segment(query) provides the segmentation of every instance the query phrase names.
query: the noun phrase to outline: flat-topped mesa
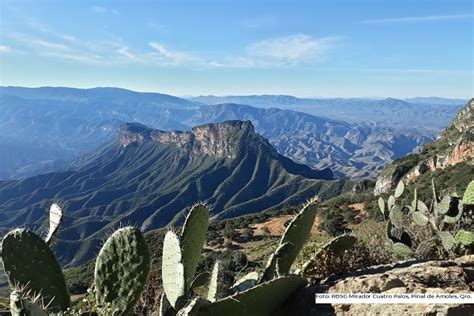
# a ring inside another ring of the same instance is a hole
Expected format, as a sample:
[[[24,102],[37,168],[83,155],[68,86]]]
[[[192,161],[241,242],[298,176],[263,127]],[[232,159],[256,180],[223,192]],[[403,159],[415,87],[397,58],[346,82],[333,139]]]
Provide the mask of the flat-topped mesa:
[[[183,149],[187,149],[193,152],[205,154],[220,157],[234,158],[236,154],[235,148],[242,136],[251,134],[256,135],[254,127],[250,121],[243,121],[233,120],[220,123],[213,123],[197,126],[192,128],[191,132],[175,131],[167,131],[155,130],[138,123],[126,123],[121,125],[118,130],[119,138],[119,142],[121,146],[126,147],[134,143],[144,143],[149,141],[167,144],[172,143]]]

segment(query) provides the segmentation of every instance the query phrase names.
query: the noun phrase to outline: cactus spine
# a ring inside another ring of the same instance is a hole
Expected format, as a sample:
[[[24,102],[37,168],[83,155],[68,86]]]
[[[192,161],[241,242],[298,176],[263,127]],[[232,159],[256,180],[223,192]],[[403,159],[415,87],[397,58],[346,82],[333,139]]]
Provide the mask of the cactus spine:
[[[13,291],[10,295],[10,311],[12,316],[47,316],[48,314],[43,307],[39,304],[40,302],[35,300],[40,298],[32,299],[28,297],[24,296],[22,291]]]

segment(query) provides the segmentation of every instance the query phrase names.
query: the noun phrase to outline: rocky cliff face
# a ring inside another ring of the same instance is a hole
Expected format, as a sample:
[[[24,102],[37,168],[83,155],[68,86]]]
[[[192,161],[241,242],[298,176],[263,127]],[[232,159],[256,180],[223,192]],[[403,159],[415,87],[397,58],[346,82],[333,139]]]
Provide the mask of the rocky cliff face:
[[[171,131],[167,132],[159,130],[152,129],[138,123],[127,123],[120,126],[118,132],[121,146],[126,147],[134,143],[157,142],[165,144],[174,144],[181,149],[189,154],[199,156],[203,154],[221,158],[221,157],[233,159],[236,155],[236,148],[244,137],[257,137],[259,143],[263,144],[273,156],[276,152],[272,146],[264,138],[259,136],[255,131],[254,127],[250,121],[227,121],[222,123],[213,123],[201,125],[192,128],[191,132]]]
[[[314,300],[316,293],[377,293],[390,295],[412,293],[429,293],[436,294],[459,293],[471,293],[474,289],[474,255],[468,255],[454,260],[419,262],[411,261],[372,267],[354,272],[335,276],[330,278],[323,283],[305,288],[296,293],[293,299],[288,300],[288,304],[283,312],[292,312],[290,314],[307,315],[474,315],[474,305],[470,304],[353,304],[315,305]]]
[[[450,126],[441,133],[434,142],[425,145],[419,154],[409,155],[386,166],[378,178],[375,186],[374,195],[390,192],[401,179],[405,179],[407,183],[413,183],[421,175],[427,172],[432,172],[465,162],[474,166],[474,99],[471,99],[467,104],[456,116]]]

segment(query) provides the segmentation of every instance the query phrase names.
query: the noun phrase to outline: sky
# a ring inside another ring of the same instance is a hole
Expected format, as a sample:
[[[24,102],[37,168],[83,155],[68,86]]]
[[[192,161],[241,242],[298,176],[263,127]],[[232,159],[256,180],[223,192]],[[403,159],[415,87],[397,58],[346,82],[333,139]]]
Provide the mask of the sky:
[[[391,97],[436,96],[466,98],[474,96],[473,72],[474,20],[473,0],[452,0],[438,1],[389,0],[265,1],[260,0],[238,1],[223,0],[217,1],[86,1],[72,0],[14,1],[0,0],[0,84],[22,86],[119,87],[140,91],[160,92],[181,96],[263,94],[287,94],[304,97]]]

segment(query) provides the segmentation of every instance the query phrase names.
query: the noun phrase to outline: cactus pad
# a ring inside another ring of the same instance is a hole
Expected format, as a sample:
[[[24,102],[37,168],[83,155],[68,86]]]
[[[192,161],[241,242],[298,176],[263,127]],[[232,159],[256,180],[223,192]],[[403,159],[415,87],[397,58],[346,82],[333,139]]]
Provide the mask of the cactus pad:
[[[12,316],[48,316],[48,314],[38,302],[33,302],[28,298],[23,296],[22,292],[13,291],[10,295],[10,311]]]
[[[447,214],[450,209],[451,201],[452,201],[451,197],[447,196],[444,196],[441,200],[440,202],[435,205],[435,211],[440,214]]]
[[[238,316],[244,315],[251,316],[260,316],[269,315],[285,302],[286,299],[298,289],[305,286],[306,280],[300,277],[294,276],[287,276],[278,278],[251,288],[245,291],[217,301],[209,305],[201,307],[200,315],[215,315]]]
[[[210,302],[200,297],[195,297],[190,303],[180,310],[178,312],[175,316],[196,316],[201,315],[200,311],[201,307],[206,306],[210,304]]]
[[[398,184],[395,190],[394,197],[395,195],[395,199],[396,198],[400,197],[403,193],[405,188],[403,181],[401,179]]]
[[[404,215],[400,207],[396,205],[392,207],[391,211],[390,209],[389,218],[391,222],[392,222],[394,226],[399,227],[403,227],[403,219]]]
[[[463,204],[468,205],[474,205],[474,180],[468,184],[468,185],[464,193],[462,201],[463,201]]]
[[[404,244],[399,242],[392,244],[392,248],[395,253],[401,257],[403,257],[405,258],[414,256],[414,252],[411,248]]]
[[[355,236],[351,235],[342,235],[332,239],[328,244],[324,245],[322,249],[333,252],[337,256],[341,255],[344,251],[350,248],[357,242],[357,238]]]
[[[420,211],[416,211],[412,213],[412,218],[415,224],[419,226],[425,226],[429,223],[429,219],[425,214]]]
[[[465,246],[470,246],[474,245],[474,232],[470,231],[461,230],[459,231],[458,231],[455,237],[455,241]]]
[[[378,201],[378,205],[380,210],[383,216],[384,214],[385,216],[385,202],[383,198],[381,197],[379,197]]]
[[[185,283],[184,266],[181,261],[182,257],[179,238],[173,231],[168,231],[165,236],[164,240],[162,260],[162,271],[163,289],[170,304],[173,308],[178,309],[183,306],[181,298],[185,295]]]
[[[219,261],[216,261],[214,265],[210,280],[207,298],[210,302],[215,302],[217,299],[218,286],[219,268]]]
[[[180,240],[180,244],[182,248],[182,264],[184,265],[185,279],[185,292],[189,290],[195,274],[197,266],[201,258],[201,253],[205,240],[208,228],[209,216],[207,207],[201,204],[193,206],[185,221],[182,231]]]
[[[16,285],[26,288],[34,295],[41,294],[42,299],[47,302],[51,302],[47,310],[53,312],[65,311],[70,305],[70,300],[63,272],[54,255],[45,241],[34,233],[24,229],[15,229],[9,233],[3,238],[2,247],[2,258],[4,270],[11,286]]]
[[[278,259],[278,270],[280,274],[287,274],[310,234],[316,215],[316,209],[309,206],[312,204],[306,204],[296,217],[291,222],[286,229],[279,245],[289,244],[287,246],[280,248]]]
[[[251,272],[246,275],[235,282],[231,289],[234,293],[237,293],[242,292],[254,286],[258,283],[259,275],[257,272]]]
[[[415,188],[414,191],[414,195],[413,199],[411,203],[412,208],[416,211],[418,208],[417,192],[417,188]]]
[[[423,201],[419,200],[417,202],[417,210],[425,214],[428,214],[429,213],[429,209],[425,203]]]
[[[139,229],[132,227],[124,227],[114,232],[108,239],[100,251],[96,261],[95,272],[96,299],[99,306],[103,307],[110,304],[110,306],[115,313],[126,314],[132,309],[139,298],[146,282],[150,266],[150,255],[148,247],[142,234]]]
[[[61,224],[63,214],[62,209],[57,203],[53,203],[50,207],[49,214],[49,228],[48,233],[45,239],[46,243],[51,244],[51,242],[53,238],[57,232],[60,224]]]
[[[439,198],[437,192],[435,182],[433,177],[431,180],[431,184],[432,190],[433,200],[435,204],[439,202]]]
[[[456,245],[457,242],[456,241],[452,234],[446,231],[439,231],[438,233],[441,240],[441,242],[445,250],[449,251],[453,249]]]
[[[387,206],[389,211],[392,211],[390,210],[394,207],[395,203],[395,197],[392,195],[390,195],[387,202]]]
[[[283,249],[287,247],[291,247],[288,242],[279,245],[275,252],[271,254],[268,260],[264,271],[262,274],[259,282],[269,281],[270,280],[275,277],[279,274],[279,272],[277,268],[277,262],[279,259],[280,255],[283,251]]]

